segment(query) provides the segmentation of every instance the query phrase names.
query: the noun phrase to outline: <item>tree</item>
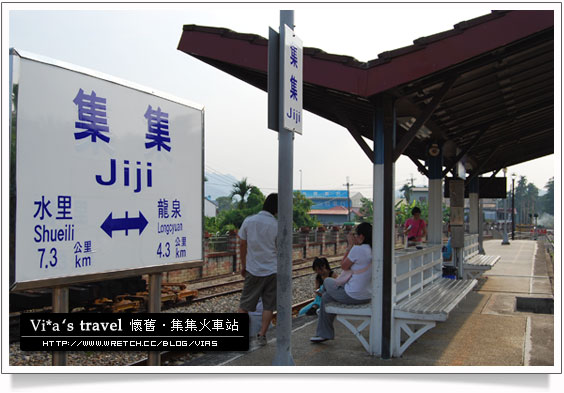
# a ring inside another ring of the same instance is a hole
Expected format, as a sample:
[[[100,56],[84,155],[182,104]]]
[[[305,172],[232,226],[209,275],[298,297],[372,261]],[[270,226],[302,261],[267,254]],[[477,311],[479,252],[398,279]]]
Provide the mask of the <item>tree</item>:
[[[534,219],[532,217],[536,212],[537,207],[538,193],[538,188],[532,183],[528,183],[526,191],[527,191],[526,196],[526,214],[527,222],[531,224],[534,223]]]
[[[230,195],[232,198],[236,196],[240,196],[239,207],[242,208],[245,206],[245,198],[250,191],[253,186],[249,183],[247,182],[247,178],[244,178],[240,181],[236,182],[232,185],[233,189]]]
[[[525,176],[521,176],[518,181],[514,191],[515,191],[515,207],[517,210],[518,219],[517,222],[522,224],[526,222],[525,219],[525,209],[527,190],[527,180]]]
[[[232,197],[224,196],[216,198],[216,201],[218,205],[218,208],[219,212],[220,212],[233,209],[235,207],[232,200]]]
[[[293,225],[295,229],[302,227],[316,227],[319,225],[319,221],[315,218],[308,214],[313,204],[313,203],[310,199],[306,198],[304,194],[298,191],[294,191],[293,196]]]
[[[361,198],[361,203],[362,205],[360,209],[360,213],[362,216],[362,220],[363,222],[367,222],[372,224],[373,220],[373,201],[367,198]]]
[[[548,191],[544,195],[539,198],[539,213],[547,213],[554,216],[554,179],[552,176],[544,188]]]
[[[246,202],[242,207],[239,202],[237,208],[222,212],[218,217],[220,230],[225,231],[232,230],[240,228],[245,218],[261,211],[264,203],[265,197],[258,187],[252,186],[249,190],[249,195]]]
[[[247,202],[246,204],[248,209],[256,210],[256,208],[259,208],[259,211],[262,209],[264,202],[266,198],[264,194],[262,193],[258,187],[253,186],[252,185],[249,194],[247,198]]]
[[[403,185],[403,187],[399,190],[402,191],[407,203],[409,204],[410,202],[412,191],[413,185],[411,185],[408,183],[407,183]]]
[[[250,186],[246,200],[244,204],[227,202],[232,200],[228,197],[221,197],[217,200],[220,205],[220,210],[217,217],[210,218],[206,218],[204,224],[205,230],[210,233],[225,233],[231,230],[235,230],[240,228],[245,218],[261,211],[266,198],[259,188],[254,186]],[[302,193],[295,191],[293,199],[293,224],[294,228],[299,228],[304,226],[311,227],[316,227],[320,224],[316,218],[309,215],[313,202],[305,197]],[[243,179],[246,183],[246,179]]]
[[[531,217],[539,213],[541,208],[538,194],[539,192],[538,188],[532,183],[529,184],[525,176],[521,176],[515,188],[515,207],[517,210],[518,219],[516,221],[521,224],[533,224],[535,220]]]

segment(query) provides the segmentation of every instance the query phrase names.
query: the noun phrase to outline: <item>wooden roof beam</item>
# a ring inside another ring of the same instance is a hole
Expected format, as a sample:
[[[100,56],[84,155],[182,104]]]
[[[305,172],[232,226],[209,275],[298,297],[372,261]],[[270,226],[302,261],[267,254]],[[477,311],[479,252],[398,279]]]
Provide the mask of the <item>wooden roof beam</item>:
[[[474,147],[489,128],[489,125],[488,127],[484,127],[472,141],[468,146],[459,153],[451,164],[451,165],[444,170],[441,177],[445,177],[448,172],[455,167],[455,166],[464,156],[465,155]]]
[[[349,132],[353,137],[357,143],[364,152],[368,157],[373,164],[374,162],[374,152],[363,138],[361,133],[349,118],[348,116],[344,114],[340,111],[334,108],[333,108],[336,115],[340,122]]]
[[[420,129],[431,116],[437,108],[441,101],[451,89],[458,77],[458,74],[446,79],[439,91],[434,95],[432,100],[426,107],[424,111],[417,118],[415,122],[397,145],[394,152],[393,160],[396,161],[403,153],[415,137],[417,133]]]

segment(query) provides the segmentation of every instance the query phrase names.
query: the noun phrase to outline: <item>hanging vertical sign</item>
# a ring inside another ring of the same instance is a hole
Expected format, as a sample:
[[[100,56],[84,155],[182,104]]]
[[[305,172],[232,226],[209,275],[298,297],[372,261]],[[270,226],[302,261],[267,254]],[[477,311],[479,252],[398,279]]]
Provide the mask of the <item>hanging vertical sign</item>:
[[[114,78],[99,75],[64,64],[21,55],[14,51],[12,55],[14,62],[14,128],[12,132],[17,141],[13,154],[15,158],[17,192],[15,266],[15,282],[20,283],[81,276],[198,261],[202,260],[203,111],[200,107],[148,91],[141,87],[128,85]]]
[[[283,84],[284,88],[283,112],[284,120],[283,124],[286,129],[297,133],[302,134],[303,92],[303,47],[302,40],[296,36],[292,29],[284,24],[284,74],[285,79]]]

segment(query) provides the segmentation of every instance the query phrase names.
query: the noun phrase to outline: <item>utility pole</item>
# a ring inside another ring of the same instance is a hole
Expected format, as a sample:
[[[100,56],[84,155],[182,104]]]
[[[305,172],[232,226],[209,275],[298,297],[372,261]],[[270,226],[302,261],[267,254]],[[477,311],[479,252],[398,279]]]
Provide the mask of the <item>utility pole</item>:
[[[512,218],[512,240],[515,240],[515,216],[514,212],[515,206],[515,179],[516,175],[514,172],[512,175],[512,210],[511,214]]]
[[[348,208],[347,221],[350,222],[351,220],[351,209],[350,190],[350,186],[352,185],[354,185],[349,183],[349,178],[348,175],[346,179],[347,182],[348,183],[344,184],[347,188],[347,204]]]

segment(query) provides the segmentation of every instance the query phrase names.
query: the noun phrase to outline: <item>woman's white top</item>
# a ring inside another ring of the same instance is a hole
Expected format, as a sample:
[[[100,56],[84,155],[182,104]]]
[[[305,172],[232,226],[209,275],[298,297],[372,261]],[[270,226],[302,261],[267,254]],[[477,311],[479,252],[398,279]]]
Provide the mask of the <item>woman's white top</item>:
[[[358,300],[370,299],[372,286],[371,282],[372,274],[372,269],[370,268],[364,272],[356,274],[354,272],[365,268],[371,265],[372,261],[372,252],[371,247],[367,244],[353,246],[348,255],[348,259],[354,263],[351,267],[353,274],[349,281],[345,285],[345,292],[351,297]]]

